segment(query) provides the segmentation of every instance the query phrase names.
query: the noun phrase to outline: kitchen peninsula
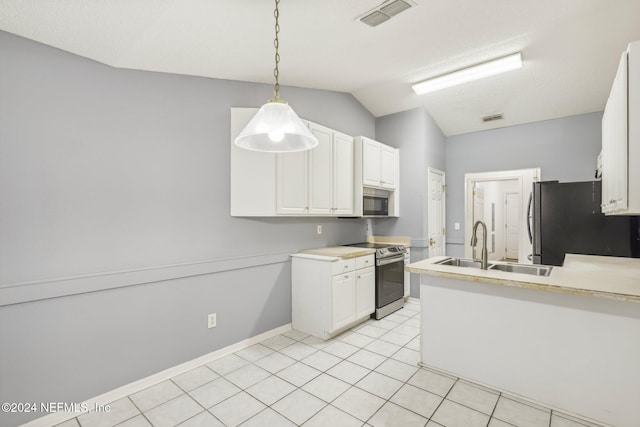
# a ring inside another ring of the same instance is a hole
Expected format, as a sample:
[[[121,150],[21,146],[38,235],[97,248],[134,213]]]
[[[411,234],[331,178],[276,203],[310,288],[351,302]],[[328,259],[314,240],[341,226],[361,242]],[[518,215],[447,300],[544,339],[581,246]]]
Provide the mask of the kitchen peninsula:
[[[528,397],[538,402],[602,422],[618,426],[640,426],[640,409],[637,404],[640,400],[640,260],[568,254],[562,267],[554,267],[548,277],[436,264],[447,257],[435,257],[408,265],[407,270],[421,275],[421,363],[483,384]]]

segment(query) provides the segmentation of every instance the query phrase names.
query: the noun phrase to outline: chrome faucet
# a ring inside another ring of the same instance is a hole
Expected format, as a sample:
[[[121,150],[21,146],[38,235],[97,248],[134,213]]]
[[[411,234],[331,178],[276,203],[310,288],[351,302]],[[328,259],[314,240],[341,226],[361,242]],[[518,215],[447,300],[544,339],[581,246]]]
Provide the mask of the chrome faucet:
[[[487,229],[485,223],[479,220],[475,222],[473,229],[471,241],[471,245],[473,250],[473,261],[481,261],[481,269],[488,269],[487,239]],[[478,225],[481,225],[483,230],[483,245],[481,253],[481,259],[476,259],[477,233]]]

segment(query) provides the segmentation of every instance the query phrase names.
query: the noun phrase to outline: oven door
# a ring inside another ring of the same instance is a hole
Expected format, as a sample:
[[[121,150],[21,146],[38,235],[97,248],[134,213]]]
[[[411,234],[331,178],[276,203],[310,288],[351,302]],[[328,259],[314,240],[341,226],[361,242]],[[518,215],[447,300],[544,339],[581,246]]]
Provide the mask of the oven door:
[[[376,308],[381,308],[404,297],[404,254],[397,256],[376,260],[376,279]]]

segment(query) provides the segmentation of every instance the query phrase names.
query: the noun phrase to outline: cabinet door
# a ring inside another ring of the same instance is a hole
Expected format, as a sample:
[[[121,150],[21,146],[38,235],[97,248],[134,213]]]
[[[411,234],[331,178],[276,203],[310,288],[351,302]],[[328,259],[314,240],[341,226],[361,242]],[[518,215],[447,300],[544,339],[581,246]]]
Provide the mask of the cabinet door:
[[[362,149],[363,151],[363,163],[362,167],[363,175],[362,179],[363,185],[380,186],[381,177],[380,172],[381,174],[381,144],[371,140],[363,139]]]
[[[381,169],[380,174],[381,186],[385,188],[394,189],[396,188],[396,181],[397,165],[396,150],[393,148],[382,144],[381,149]]]
[[[363,269],[355,271],[356,277],[356,318],[360,318],[369,315],[375,311],[375,268],[373,267]]]
[[[315,124],[310,124],[309,128],[319,142],[318,146],[309,151],[309,214],[323,214],[327,215],[333,213],[333,134],[331,130]]]
[[[277,214],[306,214],[308,210],[307,197],[308,187],[308,181],[307,152],[296,152],[292,153],[282,153],[278,154],[277,163]],[[252,171],[246,171],[249,175]]]
[[[627,192],[628,188],[628,142],[627,95],[628,91],[627,78],[627,56],[626,51],[622,57],[606,107],[603,117],[602,139],[603,149],[603,202],[605,213],[614,213],[620,210],[626,210],[628,206]]]
[[[353,214],[354,195],[353,193],[354,187],[354,155],[353,140],[350,136],[338,133],[334,133],[334,140],[333,163],[334,167],[333,198],[333,213],[338,215]]]
[[[333,276],[332,281],[332,332],[347,325],[356,320],[356,295],[355,272]]]

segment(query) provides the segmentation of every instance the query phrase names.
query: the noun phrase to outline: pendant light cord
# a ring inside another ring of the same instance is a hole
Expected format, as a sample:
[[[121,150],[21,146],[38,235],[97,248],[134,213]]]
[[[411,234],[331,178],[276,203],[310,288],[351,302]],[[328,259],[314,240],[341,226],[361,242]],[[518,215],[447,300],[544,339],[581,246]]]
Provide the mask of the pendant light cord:
[[[280,60],[279,49],[279,33],[280,29],[279,22],[279,10],[278,8],[280,0],[275,0],[275,9],[274,13],[275,21],[275,37],[274,41],[275,53],[275,66],[273,74],[275,78],[274,93],[274,100],[279,100],[279,64]]]

